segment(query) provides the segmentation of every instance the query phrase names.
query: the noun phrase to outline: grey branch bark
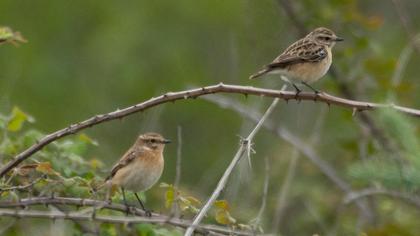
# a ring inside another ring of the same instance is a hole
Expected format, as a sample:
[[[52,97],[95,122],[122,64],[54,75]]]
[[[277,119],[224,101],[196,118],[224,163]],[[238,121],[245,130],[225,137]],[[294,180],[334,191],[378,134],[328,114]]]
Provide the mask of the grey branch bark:
[[[219,181],[215,189],[210,197],[206,202],[199,212],[195,217],[191,226],[185,232],[184,236],[190,236],[193,234],[196,227],[201,221],[207,212],[213,204],[220,194],[226,185],[227,181],[235,167],[245,152],[251,148],[253,138],[260,129],[267,118],[271,113],[278,102],[280,98],[276,98],[259,121],[256,126],[251,132],[246,139],[242,140],[240,147],[228,167]]]
[[[321,157],[317,155],[315,150],[284,127],[278,127],[275,123],[268,119],[263,125],[266,129],[271,131],[275,133],[276,135],[292,145],[308,159],[315,165],[319,168],[321,172],[325,175],[340,189],[347,194],[353,192],[352,188],[346,181],[341,178],[335,170],[328,162],[324,161]],[[221,96],[215,97],[208,97],[205,99],[219,105],[224,108],[230,109],[237,112],[243,116],[255,122],[258,122],[258,118],[260,114],[251,108],[243,105],[240,103],[225,98]],[[365,201],[358,200],[356,204],[367,218],[368,219],[372,220],[373,217],[371,209]]]
[[[382,108],[391,108],[397,111],[414,116],[420,117],[420,110],[399,106],[392,104],[384,104],[356,101],[333,96],[326,93],[317,94],[305,92],[300,93],[297,95],[293,92],[259,88],[249,86],[231,85],[220,83],[219,84],[177,92],[170,92],[135,105],[119,110],[114,111],[109,113],[96,115],[88,119],[71,125],[65,128],[49,134],[30,147],[20,153],[12,160],[0,168],[0,177],[4,176],[5,174],[45,146],[56,140],[75,133],[98,124],[109,121],[122,118],[127,116],[168,102],[192,98],[196,98],[205,95],[217,93],[224,93],[250,95],[279,98],[286,101],[295,99],[308,101],[307,100],[320,102],[350,108],[356,111],[372,110]]]
[[[45,211],[19,210],[21,209],[36,205],[59,205],[66,206],[89,207],[95,207],[99,206],[102,208],[125,213],[127,210],[126,206],[122,204],[116,204],[98,200],[62,197],[32,197],[34,198],[21,199],[18,201],[0,201],[0,216],[4,216],[28,218],[64,219],[79,221],[90,220],[101,222],[113,223],[117,224],[140,223],[166,224],[175,226],[177,227],[186,228],[192,224],[192,221],[176,218],[172,218],[164,215],[153,213],[152,217],[142,217],[145,215],[143,210],[135,207],[130,207],[128,212],[134,216],[132,217],[106,216],[101,216],[97,214],[83,213],[81,211],[73,212],[55,212]],[[202,234],[217,233],[224,235],[254,235],[250,232],[234,230],[224,227],[214,225],[200,224],[196,226],[196,231]],[[17,208],[15,209],[8,209],[10,208]]]

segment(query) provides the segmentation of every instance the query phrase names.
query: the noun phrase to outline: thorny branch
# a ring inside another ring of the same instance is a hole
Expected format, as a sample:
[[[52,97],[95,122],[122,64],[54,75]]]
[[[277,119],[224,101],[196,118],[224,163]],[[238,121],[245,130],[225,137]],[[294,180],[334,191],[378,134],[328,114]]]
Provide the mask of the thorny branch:
[[[371,116],[366,113],[359,112],[356,116],[359,120],[361,125],[367,127],[370,133],[384,149],[386,151],[390,153],[398,153],[396,148],[391,141],[379,127],[378,128]],[[299,30],[300,34],[309,32],[302,19],[298,17],[297,11],[295,8],[294,1],[286,0],[278,0],[280,7],[285,10],[285,12],[291,20],[291,23]],[[343,81],[344,76],[340,74],[338,70],[332,65],[329,71],[329,73],[336,83],[340,91],[344,96],[345,98],[354,100],[356,96],[352,90],[344,80]]]
[[[314,149],[305,142],[296,136],[285,127],[279,127],[271,120],[266,120],[263,125],[266,129],[271,131],[288,143],[295,147],[300,153],[318,167],[322,173],[328,177],[337,187],[347,194],[353,192],[351,186],[345,180],[340,177],[333,167],[329,163],[325,161],[318,155]],[[249,107],[245,106],[240,103],[227,99],[222,96],[215,97],[207,97],[206,100],[214,103],[224,108],[230,109],[251,120],[257,123],[261,114]],[[363,201],[358,200],[356,204],[360,209],[364,213],[368,219],[372,219],[372,214],[371,210],[367,204]]]
[[[18,201],[0,201],[0,216],[22,217],[54,219],[66,219],[78,221],[83,220],[91,220],[99,222],[104,222],[120,224],[139,223],[168,224],[179,227],[186,228],[191,225],[191,221],[168,217],[169,216],[153,213],[152,217],[144,217],[145,214],[143,210],[135,207],[129,207],[128,212],[134,216],[127,217],[113,216],[93,215],[82,211],[68,212],[54,212],[46,211],[24,210],[19,210],[18,208],[28,208],[29,206],[40,205],[57,205],[83,207],[90,207],[101,206],[101,208],[126,213],[127,209],[125,205],[90,199],[59,197],[32,197],[34,198],[21,199]],[[201,234],[218,233],[224,235],[254,235],[250,232],[234,230],[220,226],[201,224],[196,226],[196,231]],[[17,209],[7,209],[9,208],[15,208]]]
[[[249,145],[253,139],[256,134],[260,129],[269,115],[271,114],[278,102],[280,98],[276,98],[258,122],[254,129],[251,132],[246,139],[242,140],[240,147],[218,183],[212,194],[201,209],[194,219],[192,225],[188,227],[184,235],[185,236],[191,236],[194,232],[195,228],[201,221],[220,194],[226,185],[229,177],[232,172],[243,155],[247,150],[251,146]]]
[[[125,117],[134,113],[143,111],[152,107],[169,102],[173,102],[179,100],[193,98],[209,94],[220,93],[226,93],[261,96],[280,98],[286,101],[295,99],[302,100],[318,101],[324,103],[350,108],[356,111],[372,110],[382,108],[391,108],[397,111],[414,116],[420,117],[420,110],[399,106],[392,104],[384,104],[356,101],[333,96],[326,93],[317,94],[305,92],[300,93],[297,95],[293,92],[259,88],[249,86],[231,85],[220,83],[219,84],[198,88],[176,92],[169,92],[160,96],[126,108],[108,113],[96,115],[88,119],[71,125],[65,128],[49,134],[44,137],[35,144],[23,151],[0,169],[0,178],[23,161],[50,143],[61,138],[78,132],[85,129],[101,123]]]

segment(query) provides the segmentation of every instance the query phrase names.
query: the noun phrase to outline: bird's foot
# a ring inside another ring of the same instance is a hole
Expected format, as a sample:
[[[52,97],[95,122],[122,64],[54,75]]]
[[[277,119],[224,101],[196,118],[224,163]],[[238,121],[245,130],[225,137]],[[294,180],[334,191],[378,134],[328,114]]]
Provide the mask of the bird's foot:
[[[301,90],[296,90],[295,97],[294,95],[295,100],[296,100],[300,101],[299,96],[299,95],[301,92]]]
[[[147,209],[144,209],[145,215],[147,217],[152,217],[152,211]]]

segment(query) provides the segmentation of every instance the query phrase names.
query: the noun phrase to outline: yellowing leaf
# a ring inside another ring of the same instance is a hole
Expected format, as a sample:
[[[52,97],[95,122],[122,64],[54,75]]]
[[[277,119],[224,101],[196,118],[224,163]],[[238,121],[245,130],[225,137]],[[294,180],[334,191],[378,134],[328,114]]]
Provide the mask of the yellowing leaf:
[[[95,169],[100,168],[104,166],[103,162],[97,159],[91,159],[89,163],[92,169]]]
[[[165,199],[166,199],[165,203],[165,207],[168,208],[170,208],[172,205],[175,199],[175,193],[174,188],[168,188],[165,194]]]
[[[214,206],[215,206],[220,209],[222,209],[226,211],[230,210],[229,209],[229,205],[227,201],[225,200],[219,200],[214,202]]]
[[[83,133],[79,135],[78,138],[82,141],[87,142],[85,143],[91,144],[97,146],[98,146],[98,142],[87,135]]]
[[[16,132],[20,130],[21,129],[23,124],[25,121],[32,122],[35,120],[30,116],[22,111],[20,108],[16,107],[14,107],[12,111],[12,113],[7,126],[7,129],[12,132]]]
[[[218,223],[225,225],[231,225],[236,223],[236,220],[232,217],[228,211],[224,210],[218,210],[216,213],[216,214],[215,218]]]
[[[42,162],[37,165],[36,170],[42,173],[47,174],[51,174],[58,175],[58,173],[54,171],[49,162]]]
[[[25,43],[28,41],[19,33],[21,32],[14,32],[11,28],[7,27],[0,27],[0,44],[9,42],[16,46],[19,44],[17,43]]]

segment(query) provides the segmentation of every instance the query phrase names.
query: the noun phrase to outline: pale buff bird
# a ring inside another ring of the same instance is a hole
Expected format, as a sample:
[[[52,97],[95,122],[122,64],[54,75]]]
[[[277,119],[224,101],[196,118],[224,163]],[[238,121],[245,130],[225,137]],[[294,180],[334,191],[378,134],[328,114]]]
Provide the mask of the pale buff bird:
[[[151,212],[147,210],[137,194],[137,192],[145,191],[152,187],[157,182],[161,176],[164,168],[164,162],[163,153],[165,145],[171,142],[161,135],[156,133],[146,133],[139,136],[136,141],[113,167],[110,174],[106,179],[105,182],[110,188],[115,187],[121,187],[124,203],[128,206],[126,202],[125,191],[126,190],[132,191],[146,214],[150,216]]]
[[[296,90],[297,95],[301,90],[297,87],[296,83],[303,84],[311,89],[316,93],[320,92],[309,85],[314,82],[315,82],[324,76],[330,68],[332,61],[332,53],[331,51],[336,42],[344,40],[338,36],[331,30],[324,27],[320,27],[315,29],[303,38],[290,45],[286,50],[261,70],[250,76],[250,79],[255,79],[267,74],[279,74],[283,80],[291,83]]]

